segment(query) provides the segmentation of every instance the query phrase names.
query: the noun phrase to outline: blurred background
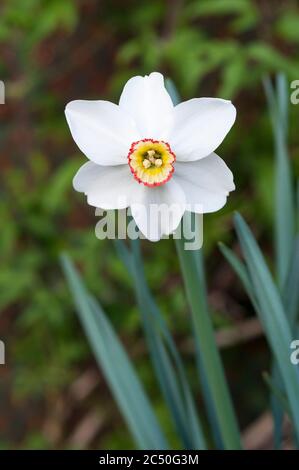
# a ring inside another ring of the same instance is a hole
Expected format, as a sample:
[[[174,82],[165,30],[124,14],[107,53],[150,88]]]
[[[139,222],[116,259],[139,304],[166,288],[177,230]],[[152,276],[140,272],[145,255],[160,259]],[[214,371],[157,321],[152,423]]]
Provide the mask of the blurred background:
[[[271,257],[273,250],[272,229],[273,219],[272,184],[274,164],[272,134],[261,80],[264,75],[284,71],[289,80],[299,79],[299,8],[296,0],[168,0],[109,0],[2,0],[0,8],[0,79],[5,83],[6,103],[0,106],[0,219],[0,338],[6,344],[6,365],[0,365],[0,448],[73,448],[130,449],[134,445],[92,355],[75,313],[72,300],[59,264],[59,254],[66,250],[77,263],[90,290],[100,299],[136,365],[161,421],[175,447],[176,441],[151,368],[130,281],[124,267],[118,259],[112,241],[99,241],[94,235],[94,209],[86,204],[84,196],[72,191],[72,176],[85,160],[72,141],[64,116],[64,106],[72,99],[107,99],[117,102],[125,81],[134,74],[145,74],[156,70],[173,79],[183,99],[204,96],[216,96],[233,100],[238,112],[237,122],[219,151],[234,173],[237,190],[231,195],[225,209],[204,217],[204,242],[210,303],[217,335],[239,419],[248,447],[267,447],[271,425],[267,414],[269,393],[261,373],[269,368],[270,354],[249,301],[232,271],[218,250],[217,241],[221,240],[238,249],[232,226],[232,211],[238,209],[250,223],[265,253]],[[165,240],[155,244],[143,242],[148,280],[174,334],[190,373],[190,380],[197,386],[187,308],[173,242]],[[290,108],[290,153],[298,176],[299,170],[298,108],[293,104]],[[196,398],[200,409],[202,399],[197,392]]]

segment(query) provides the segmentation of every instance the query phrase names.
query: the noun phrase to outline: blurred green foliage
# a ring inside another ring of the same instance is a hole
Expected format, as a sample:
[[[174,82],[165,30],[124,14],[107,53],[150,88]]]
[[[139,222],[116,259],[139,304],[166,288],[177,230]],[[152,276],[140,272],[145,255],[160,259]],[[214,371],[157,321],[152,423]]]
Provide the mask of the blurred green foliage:
[[[219,296],[219,279],[223,263],[215,248],[216,241],[230,239],[232,210],[239,209],[254,222],[257,233],[267,252],[273,208],[272,185],[273,174],[272,137],[260,80],[266,73],[285,72],[289,80],[297,79],[299,67],[299,15],[297,1],[212,0],[143,0],[113,1],[79,0],[5,0],[0,5],[0,77],[6,84],[6,105],[1,107],[0,143],[1,147],[0,230],[0,321],[6,318],[9,325],[0,334],[6,340],[12,377],[12,394],[25,397],[29,395],[48,397],[62,392],[90,362],[90,353],[75,316],[71,299],[58,263],[59,252],[66,250],[79,265],[90,290],[97,295],[130,349],[140,337],[140,323],[127,273],[115,254],[112,242],[99,242],[94,235],[95,219],[92,208],[87,206],[82,195],[74,194],[71,185],[72,177],[84,159],[72,142],[63,114],[65,103],[74,98],[99,98],[117,100],[126,79],[133,75],[159,70],[173,79],[184,98],[212,95],[235,100],[239,114],[237,123],[221,148],[221,154],[235,173],[237,190],[230,198],[229,203],[220,213],[207,216],[204,222],[204,243],[211,289]],[[149,282],[170,324],[174,325],[179,340],[186,337],[186,305],[180,281],[173,241],[163,241],[158,244],[143,243]],[[137,362],[148,389],[154,397],[161,416],[166,415],[159,401],[147,359],[140,357]],[[102,445],[110,448],[130,445],[125,433],[116,428],[104,435]],[[296,128],[296,106],[291,106],[290,153],[295,162],[299,152],[299,140]],[[227,299],[214,303],[214,319],[217,326],[229,325],[234,319],[225,310]],[[263,399],[257,390],[256,401],[252,404],[252,396],[247,397],[248,411],[244,410],[244,423],[261,411]],[[45,447],[45,441],[35,429],[20,445],[30,447]]]

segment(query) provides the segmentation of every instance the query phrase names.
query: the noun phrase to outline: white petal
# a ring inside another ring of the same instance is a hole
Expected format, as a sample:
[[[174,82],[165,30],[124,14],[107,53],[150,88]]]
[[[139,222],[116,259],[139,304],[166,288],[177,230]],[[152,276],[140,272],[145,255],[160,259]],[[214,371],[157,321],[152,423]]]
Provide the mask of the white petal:
[[[175,166],[174,178],[183,189],[185,193],[187,207],[189,211],[200,213],[204,213],[217,211],[225,205],[228,193],[235,189],[232,173],[221,158],[214,153],[206,157],[195,162],[185,163],[177,162]]]
[[[105,209],[122,209],[128,207],[134,199],[134,191],[138,191],[139,185],[130,172],[128,165],[110,166],[101,166],[91,162],[86,162],[79,170],[75,176],[73,182],[74,189],[80,192],[84,192],[87,196],[87,200],[89,205]]]
[[[125,163],[132,142],[138,140],[139,136],[136,130],[133,120],[122,110],[115,104],[105,101],[93,101],[78,100],[68,103],[65,110],[66,118],[72,134],[73,138],[80,149],[88,158],[96,163],[103,165],[115,165]]]
[[[119,106],[133,117],[133,118],[142,138],[151,138],[160,140],[164,138],[172,122],[174,108],[170,97],[165,88],[163,76],[159,73],[155,72],[146,77],[138,76],[132,77],[126,84],[120,97]]]
[[[193,161],[207,156],[217,148],[231,128],[236,118],[236,110],[230,101],[214,98],[200,98],[191,100],[178,104],[174,109],[174,120],[172,129],[169,135],[169,142],[173,151],[176,155],[178,161]]]
[[[176,229],[185,211],[185,196],[183,190],[173,179],[164,185],[152,188],[140,185],[140,190],[135,202],[131,206],[131,212],[138,227],[145,237],[152,241],[158,241],[164,235],[168,235]]]

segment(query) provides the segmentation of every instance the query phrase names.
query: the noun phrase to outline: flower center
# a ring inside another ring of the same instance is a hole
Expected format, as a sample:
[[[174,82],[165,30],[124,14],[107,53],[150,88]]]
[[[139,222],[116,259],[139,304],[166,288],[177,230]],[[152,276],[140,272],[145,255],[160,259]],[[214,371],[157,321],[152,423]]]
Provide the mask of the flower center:
[[[161,185],[167,182],[171,177],[174,171],[174,167],[173,164],[176,158],[168,143],[151,139],[145,139],[132,143],[128,156],[128,163],[132,173],[138,182],[151,187]]]

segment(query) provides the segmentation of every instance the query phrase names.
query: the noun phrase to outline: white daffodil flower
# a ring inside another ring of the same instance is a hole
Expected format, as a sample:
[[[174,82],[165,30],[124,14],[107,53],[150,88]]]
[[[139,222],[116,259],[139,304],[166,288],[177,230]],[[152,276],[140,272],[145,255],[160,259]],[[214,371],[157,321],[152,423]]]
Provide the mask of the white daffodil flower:
[[[88,204],[103,209],[123,209],[129,207],[139,229],[150,240],[158,240],[164,235],[168,235],[176,229],[185,211],[205,213],[217,211],[224,206],[229,192],[234,190],[233,175],[221,158],[214,153],[234,123],[237,111],[230,101],[214,98],[196,98],[174,106],[165,86],[163,76],[155,71],[148,76],[135,76],[126,83],[118,105],[102,100],[96,101],[74,100],[66,106],[65,114],[73,137],[80,150],[90,159],[78,171],[73,182],[75,190],[86,193]],[[152,206],[162,209],[162,217],[153,216]]]

